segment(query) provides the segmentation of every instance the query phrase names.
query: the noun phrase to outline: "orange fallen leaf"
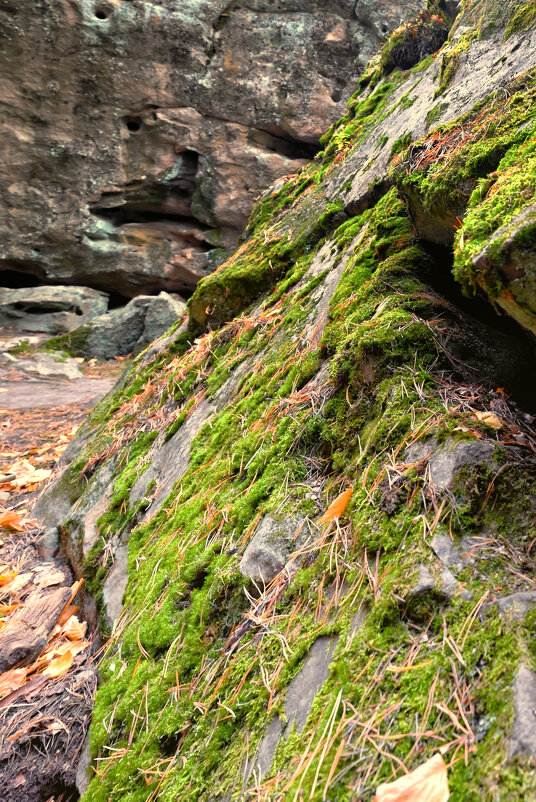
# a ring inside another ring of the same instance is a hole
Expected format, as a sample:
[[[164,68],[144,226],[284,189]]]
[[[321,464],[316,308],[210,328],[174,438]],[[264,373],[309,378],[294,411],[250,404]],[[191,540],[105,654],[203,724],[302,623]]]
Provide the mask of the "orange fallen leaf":
[[[5,672],[0,675],[0,699],[7,695],[12,691],[24,684],[28,673],[28,668],[21,668],[19,669],[11,669]]]
[[[72,615],[63,627],[62,634],[73,641],[81,640],[84,636],[86,632],[87,626],[87,622],[80,622],[76,616]]]
[[[392,782],[383,784],[379,786],[373,802],[447,802],[450,795],[447,774],[447,768],[442,756],[438,753],[430,759],[408,774]]]
[[[42,673],[52,678],[58,677],[66,673],[73,663],[73,655],[71,651],[67,651],[59,657],[52,660],[50,664],[46,667]]]
[[[353,489],[350,487],[336,498],[318,521],[319,524],[329,522],[341,516],[345,509],[352,495]]]
[[[503,423],[499,417],[495,413],[488,411],[480,412],[482,411],[476,411],[472,414],[477,420],[497,430],[503,427]]]
[[[19,603],[15,603],[11,604],[0,604],[0,615],[7,615],[9,614],[16,609],[21,606]]]
[[[0,586],[4,586],[10,583],[14,578],[18,576],[18,572],[16,571],[10,571],[12,572],[8,572],[0,574]]]
[[[0,513],[0,527],[13,531],[18,532],[24,531],[24,516],[14,511],[7,511]]]
[[[33,578],[33,573],[25,573],[23,574],[15,575],[12,580],[1,586],[0,591],[3,595],[11,595],[17,593],[29,583]]]

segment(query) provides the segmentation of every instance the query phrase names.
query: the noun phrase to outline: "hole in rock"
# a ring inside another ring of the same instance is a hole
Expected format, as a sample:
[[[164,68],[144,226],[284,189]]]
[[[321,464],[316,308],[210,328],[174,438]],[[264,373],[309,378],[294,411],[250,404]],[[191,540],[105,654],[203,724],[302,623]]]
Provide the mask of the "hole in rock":
[[[108,19],[109,15],[109,11],[103,8],[99,8],[95,10],[94,14],[96,18],[100,20],[104,20]]]
[[[130,132],[135,133],[139,132],[142,128],[143,122],[142,118],[134,116],[130,116],[123,119],[126,127]]]
[[[429,266],[421,278],[454,307],[462,319],[471,329],[472,344],[458,342],[456,337],[450,339],[447,345],[448,349],[459,362],[462,370],[464,365],[477,376],[488,382],[492,390],[501,387],[522,407],[529,412],[536,412],[536,379],[533,368],[536,352],[536,339],[514,320],[505,314],[500,314],[485,297],[468,297],[464,295],[460,286],[453,276],[453,254],[450,248],[421,240],[421,244],[430,258]]]
[[[320,149],[320,144],[316,141],[307,142],[295,139],[280,127],[275,125],[267,125],[265,129],[252,129],[249,135],[249,139],[260,146],[291,159],[312,159]]]
[[[61,302],[55,303],[30,303],[18,302],[13,305],[15,309],[29,315],[38,315],[53,314],[64,311],[75,314],[79,316],[83,315],[83,311],[77,306]]]
[[[40,286],[45,281],[40,281],[39,277],[29,272],[22,272],[23,268],[21,266],[21,272],[14,270],[0,270],[0,286],[5,288],[16,289]]]

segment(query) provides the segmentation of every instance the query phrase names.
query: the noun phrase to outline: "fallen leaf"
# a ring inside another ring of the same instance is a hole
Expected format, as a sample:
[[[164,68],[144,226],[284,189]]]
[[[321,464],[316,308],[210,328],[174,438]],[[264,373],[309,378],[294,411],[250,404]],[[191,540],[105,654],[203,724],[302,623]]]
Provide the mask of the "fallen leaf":
[[[0,604],[0,615],[7,615],[9,614],[16,609],[21,606],[19,603],[15,603],[11,604]]]
[[[18,532],[24,531],[24,516],[14,511],[11,510],[0,513],[0,527],[13,531]]]
[[[72,615],[65,624],[62,629],[62,634],[69,638],[72,641],[76,640],[77,641],[82,639],[85,635],[87,627],[87,622],[80,622],[76,616]]]
[[[495,413],[488,411],[480,412],[482,411],[475,411],[473,414],[476,419],[481,422],[497,430],[503,427],[503,423],[499,417]]]
[[[447,774],[447,768],[442,756],[438,753],[430,759],[410,773],[392,782],[383,784],[379,786],[373,802],[446,802],[450,797]]]
[[[341,516],[350,500],[353,491],[354,490],[350,487],[336,498],[318,521],[319,524],[329,522]]]
[[[1,587],[0,590],[2,594],[11,595],[17,593],[29,583],[33,578],[33,573],[26,573],[17,575],[9,582]]]
[[[50,573],[41,579],[39,583],[40,587],[49,587],[58,584],[62,583],[65,579],[65,574],[61,571],[56,571]]]
[[[48,469],[36,469],[28,459],[21,459],[10,465],[8,469],[9,473],[15,474],[15,478],[8,482],[12,487],[20,489],[30,486],[45,480],[51,475],[52,471]]]
[[[8,572],[0,574],[0,586],[5,586],[5,585],[10,583],[14,578],[18,576],[18,572],[16,571],[10,571],[12,572]]]
[[[59,657],[51,661],[51,663],[46,667],[42,673],[52,678],[58,677],[66,673],[72,665],[73,659],[73,653],[69,650]]]
[[[3,697],[10,693],[14,690],[22,686],[26,679],[29,668],[20,668],[18,669],[11,669],[5,672],[0,675],[0,697]]]

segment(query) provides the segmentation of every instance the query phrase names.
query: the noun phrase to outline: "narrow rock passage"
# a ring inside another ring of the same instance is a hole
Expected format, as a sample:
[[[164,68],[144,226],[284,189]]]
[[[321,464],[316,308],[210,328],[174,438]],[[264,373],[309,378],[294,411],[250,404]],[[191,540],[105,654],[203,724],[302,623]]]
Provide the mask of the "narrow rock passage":
[[[7,349],[13,332],[0,329],[0,420],[1,442],[0,467],[0,779],[2,798],[14,802],[73,802],[79,798],[84,775],[84,745],[90,720],[97,679],[95,653],[99,645],[97,635],[83,618],[84,590],[65,558],[61,555],[57,530],[43,530],[32,516],[33,503],[77,427],[83,422],[91,408],[111,387],[124,366],[119,362],[80,367],[79,377],[68,381],[60,375],[42,376],[48,369],[44,356],[24,347],[12,355]]]

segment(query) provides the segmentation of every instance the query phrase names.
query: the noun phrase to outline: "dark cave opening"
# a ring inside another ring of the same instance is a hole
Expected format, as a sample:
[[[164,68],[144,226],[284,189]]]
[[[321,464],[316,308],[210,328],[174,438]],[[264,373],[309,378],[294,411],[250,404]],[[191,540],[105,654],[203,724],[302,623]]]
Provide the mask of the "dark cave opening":
[[[493,389],[501,387],[525,410],[532,413],[536,412],[536,373],[533,368],[536,361],[536,338],[510,317],[496,309],[484,295],[466,296],[453,275],[453,254],[451,248],[422,240],[420,244],[429,256],[429,266],[422,274],[421,279],[447,301],[463,324],[470,328],[474,335],[474,348],[461,347],[455,338],[449,341],[448,347],[458,361],[460,369],[467,368],[473,379],[479,377]]]

